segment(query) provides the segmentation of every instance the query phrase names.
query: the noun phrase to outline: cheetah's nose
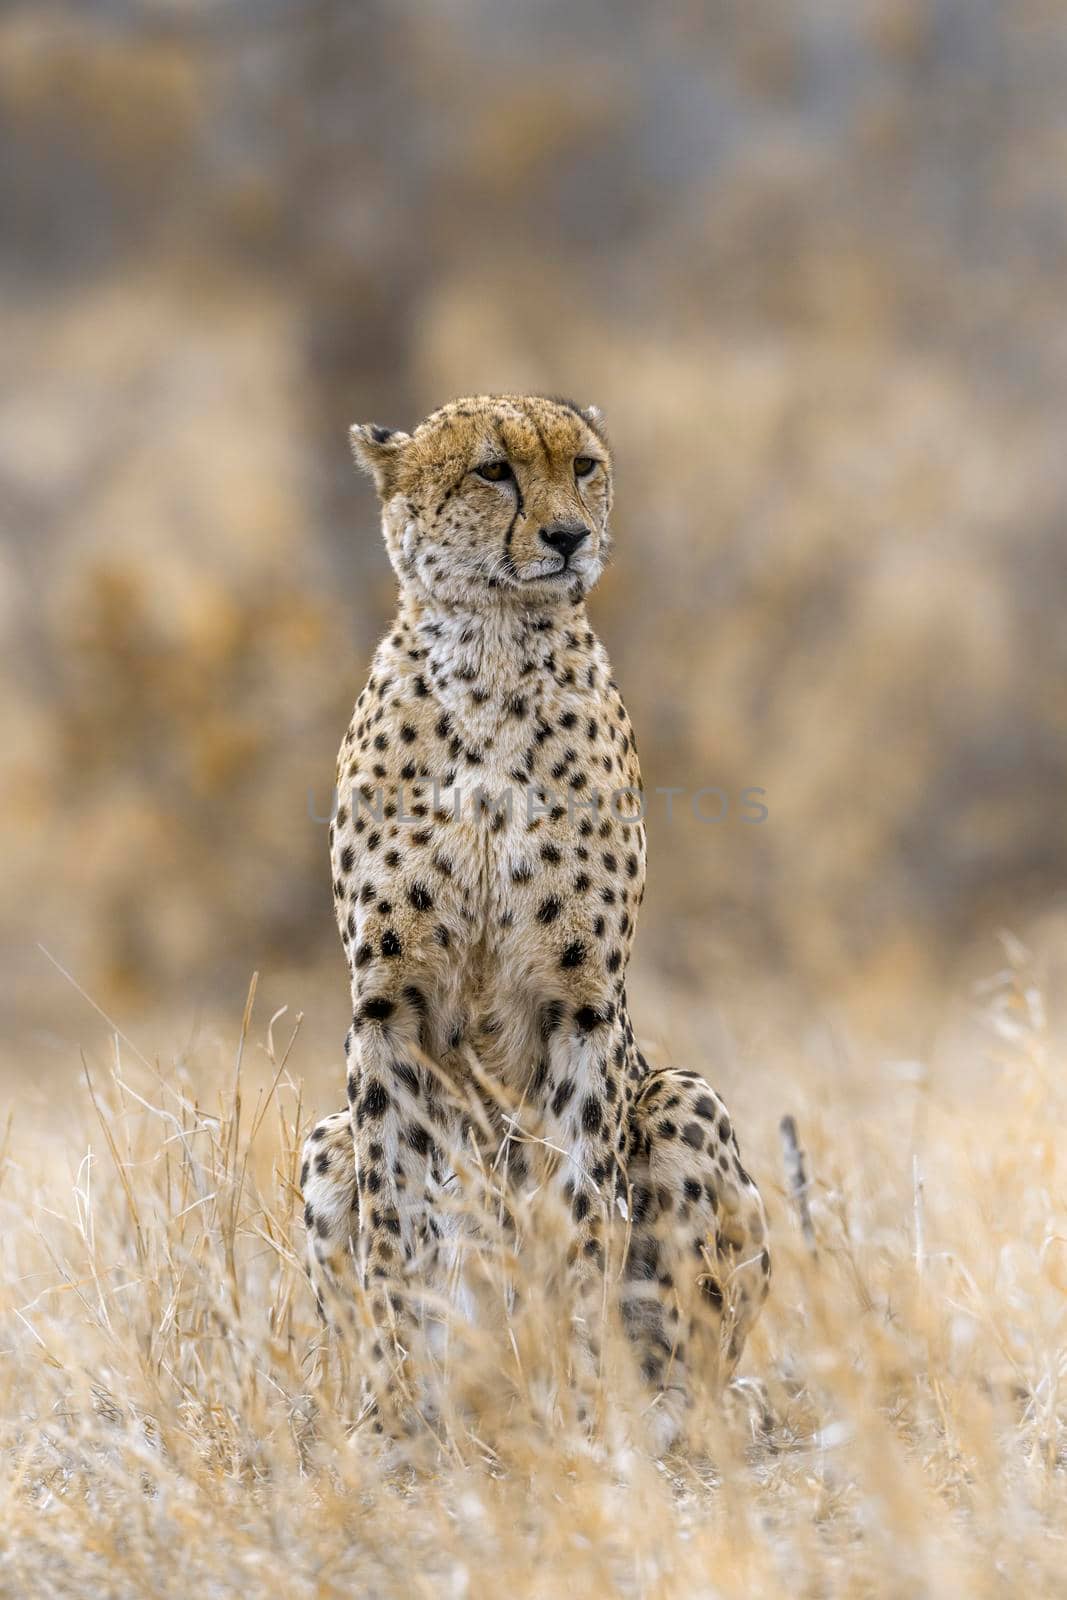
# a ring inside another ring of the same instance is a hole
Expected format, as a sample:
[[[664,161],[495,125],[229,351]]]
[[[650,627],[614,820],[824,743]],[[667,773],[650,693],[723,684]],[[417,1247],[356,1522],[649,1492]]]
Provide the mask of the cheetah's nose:
[[[576,523],[555,522],[539,530],[540,539],[547,545],[561,554],[566,561],[589,535],[589,530],[586,526]]]

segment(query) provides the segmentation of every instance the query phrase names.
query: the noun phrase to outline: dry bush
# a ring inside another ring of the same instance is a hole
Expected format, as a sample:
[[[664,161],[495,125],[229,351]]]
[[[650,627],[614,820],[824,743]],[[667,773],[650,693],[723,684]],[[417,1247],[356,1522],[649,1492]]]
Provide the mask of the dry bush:
[[[0,9],[2,368],[0,372],[0,740],[9,770],[0,801],[13,893],[0,910],[11,1010],[48,1013],[51,999],[26,948],[63,925],[63,954],[124,1017],[194,991],[223,1006],[251,969],[335,959],[322,831],[307,820],[307,792],[327,789],[337,746],[394,597],[371,491],[351,470],[346,430],[357,418],[406,427],[450,396],[490,388],[572,392],[603,407],[618,454],[617,561],[591,604],[634,722],[647,786],[767,788],[768,826],[712,828],[652,802],[646,956],[669,983],[738,982],[839,1004],[916,1050],[902,1028],[1002,920],[1041,915],[1067,882],[1061,799],[1067,780],[1065,322],[1067,34],[1050,0],[799,0],[787,6],[406,0],[185,4],[178,0],[15,0]]]
[[[721,1404],[699,1399],[691,1449],[659,1462],[646,1453],[619,1346],[608,1340],[606,1409],[592,1442],[574,1427],[555,1385],[562,1359],[562,1304],[549,1288],[557,1241],[548,1222],[523,1258],[517,1304],[480,1332],[458,1330],[441,1368],[446,1402],[435,1425],[408,1449],[381,1444],[359,1418],[358,1385],[322,1333],[304,1277],[296,1179],[300,1137],[312,1116],[295,1078],[300,1038],[246,1013],[236,1060],[223,1064],[207,1045],[161,1071],[116,1033],[111,1058],[88,1064],[86,1083],[34,1131],[9,1126],[0,1175],[3,1221],[2,1590],[12,1594],[472,1595],[797,1596],[1037,1595],[1058,1592],[1065,1517],[1062,1369],[1067,1258],[1061,1125],[1063,1104],[1039,994],[1016,949],[983,1000],[990,1050],[939,1071],[897,1068],[849,1092],[827,1068],[766,1067],[746,1130],[747,1151],[771,1203],[777,1280],[744,1362],[745,1379]],[[791,1184],[778,1142],[778,1112],[795,1111],[809,1169],[803,1198]],[[811,1240],[798,1223],[802,1197],[810,1214]],[[486,1251],[489,1284],[503,1257]]]

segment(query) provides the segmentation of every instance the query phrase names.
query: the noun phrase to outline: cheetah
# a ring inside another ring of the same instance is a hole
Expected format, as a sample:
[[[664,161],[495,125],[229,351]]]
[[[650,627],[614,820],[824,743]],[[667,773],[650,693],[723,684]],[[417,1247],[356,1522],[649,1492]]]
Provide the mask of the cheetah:
[[[765,1212],[722,1101],[696,1071],[652,1068],[636,1044],[624,987],[646,872],[642,793],[635,739],[604,649],[589,625],[584,603],[610,556],[613,459],[599,410],[558,398],[503,394],[457,400],[436,411],[410,433],[366,424],[351,429],[352,451],[379,491],[384,541],[400,587],[398,616],[378,650],[339,753],[330,841],[335,911],[351,980],[352,1022],[345,1041],[348,1107],[317,1124],[305,1145],[302,1174],[311,1279],[324,1313],[362,1296],[371,1336],[366,1358],[383,1409],[404,1352],[403,1314],[413,1275],[433,1279],[457,1148],[476,1137],[494,1160],[520,1123],[539,1136],[508,1151],[507,1182],[520,1189],[535,1180],[533,1152],[549,1150],[548,1175],[568,1212],[577,1303],[602,1295],[607,1272],[645,1381],[667,1419],[665,1439],[680,1431],[693,1376],[720,1386],[730,1375],[769,1287]],[[464,1110],[474,1061],[506,1100],[483,1095],[479,1117]],[[608,1235],[619,1216],[626,1219],[624,1256],[617,1272],[609,1266]]]

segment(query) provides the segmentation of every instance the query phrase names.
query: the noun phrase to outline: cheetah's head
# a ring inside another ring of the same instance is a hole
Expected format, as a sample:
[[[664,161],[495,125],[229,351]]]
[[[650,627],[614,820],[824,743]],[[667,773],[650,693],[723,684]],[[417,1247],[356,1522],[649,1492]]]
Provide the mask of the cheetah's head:
[[[543,603],[554,598],[578,601],[598,580],[610,550],[608,522],[612,496],[612,460],[597,410],[542,396],[500,395],[457,400],[433,413],[410,434],[370,425],[353,426],[350,439],[357,462],[374,477],[383,508],[383,530],[389,555],[403,588],[419,596],[461,605],[495,600],[502,604]]]

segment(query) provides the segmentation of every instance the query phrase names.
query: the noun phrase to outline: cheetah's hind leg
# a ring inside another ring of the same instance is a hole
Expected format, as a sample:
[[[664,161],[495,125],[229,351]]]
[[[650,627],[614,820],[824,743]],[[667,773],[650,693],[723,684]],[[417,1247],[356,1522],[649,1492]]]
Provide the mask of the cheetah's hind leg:
[[[681,1433],[694,1388],[719,1393],[730,1377],[769,1289],[770,1267],[764,1207],[758,1189],[742,1165],[736,1138],[723,1102],[698,1073],[669,1068],[649,1074],[633,1106],[628,1171],[631,1240],[623,1277],[621,1314],[639,1348],[643,1377],[657,1392],[649,1418],[656,1448],[666,1448]]]

